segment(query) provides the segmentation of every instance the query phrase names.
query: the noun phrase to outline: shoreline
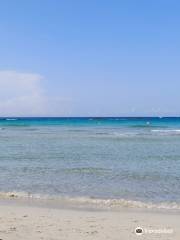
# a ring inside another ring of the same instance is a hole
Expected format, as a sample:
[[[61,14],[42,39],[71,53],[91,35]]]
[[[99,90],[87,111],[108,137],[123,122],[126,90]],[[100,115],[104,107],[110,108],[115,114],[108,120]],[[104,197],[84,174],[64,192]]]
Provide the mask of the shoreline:
[[[155,211],[163,211],[176,212],[180,213],[180,203],[174,202],[173,201],[169,202],[159,202],[155,203],[153,202],[134,200],[130,199],[116,198],[118,199],[112,198],[99,198],[83,196],[76,196],[72,197],[72,196],[51,195],[37,194],[33,194],[22,192],[0,192],[0,202],[15,202],[18,204],[28,204],[37,206],[41,206],[42,204],[46,207],[55,208],[66,208],[79,209],[102,210],[107,211],[105,210],[117,211],[123,209],[143,209]]]
[[[117,211],[111,210],[104,210],[80,209],[65,208],[64,206],[58,208],[42,204],[38,206],[34,203],[26,201],[22,202],[14,200],[0,200],[0,218],[1,222],[0,233],[0,239],[6,240],[35,239],[53,240],[66,239],[66,240],[95,239],[99,240],[106,239],[118,240],[121,239],[140,239],[134,232],[136,227],[142,227],[144,231],[147,230],[154,230],[171,231],[171,233],[144,233],[144,239],[161,239],[165,240],[167,239],[180,240],[180,234],[179,224],[180,220],[180,213],[167,211],[156,211],[148,209],[140,209],[122,208]]]

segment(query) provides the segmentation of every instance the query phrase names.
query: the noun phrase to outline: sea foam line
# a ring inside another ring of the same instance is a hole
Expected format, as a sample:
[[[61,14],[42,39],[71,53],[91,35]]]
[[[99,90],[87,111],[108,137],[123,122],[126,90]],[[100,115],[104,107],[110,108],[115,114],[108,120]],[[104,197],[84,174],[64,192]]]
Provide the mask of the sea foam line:
[[[104,199],[88,197],[79,197],[57,196],[56,195],[52,196],[43,194],[34,194],[23,192],[0,192],[0,199],[18,199],[29,200],[27,199],[36,200],[42,200],[53,201],[60,204],[66,204],[75,206],[80,207],[84,207],[88,206],[89,207],[93,207],[103,209],[108,209],[129,208],[139,208],[154,209],[175,210],[180,210],[180,203],[174,202],[164,202],[158,203],[146,202],[131,200],[120,198],[122,199]]]
[[[155,129],[150,131],[154,133],[166,134],[171,135],[171,134],[178,135],[180,134],[180,129],[173,129],[169,130],[171,129],[167,130]]]

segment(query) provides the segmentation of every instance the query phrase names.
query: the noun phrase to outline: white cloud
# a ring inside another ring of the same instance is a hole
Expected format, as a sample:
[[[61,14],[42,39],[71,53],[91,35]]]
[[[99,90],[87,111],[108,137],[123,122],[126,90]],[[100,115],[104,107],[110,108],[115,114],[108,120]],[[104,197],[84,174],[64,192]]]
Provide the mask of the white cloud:
[[[18,71],[0,71],[0,116],[52,116],[63,115],[64,111],[67,110],[66,105],[66,100],[63,100],[58,97],[52,97],[54,98],[49,97],[45,94],[45,90],[42,83],[44,78],[39,74],[16,72]]]

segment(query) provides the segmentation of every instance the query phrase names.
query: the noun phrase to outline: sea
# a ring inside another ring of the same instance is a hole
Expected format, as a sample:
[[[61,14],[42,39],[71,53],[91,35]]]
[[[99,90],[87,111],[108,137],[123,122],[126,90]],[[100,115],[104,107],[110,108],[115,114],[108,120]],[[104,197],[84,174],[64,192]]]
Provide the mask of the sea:
[[[73,118],[0,118],[0,197],[33,198],[43,198],[92,204],[108,207],[139,207],[173,209],[180,209],[180,117],[130,117],[75,117]]]

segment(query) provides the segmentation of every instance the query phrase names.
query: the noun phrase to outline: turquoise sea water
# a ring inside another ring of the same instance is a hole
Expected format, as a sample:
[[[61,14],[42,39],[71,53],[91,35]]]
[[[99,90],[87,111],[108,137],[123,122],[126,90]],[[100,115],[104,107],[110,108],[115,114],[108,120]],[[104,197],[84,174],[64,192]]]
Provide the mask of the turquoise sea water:
[[[138,202],[173,208],[180,208],[180,118],[114,118],[0,118],[0,193],[12,192],[42,196],[92,199],[120,203],[128,201]]]

